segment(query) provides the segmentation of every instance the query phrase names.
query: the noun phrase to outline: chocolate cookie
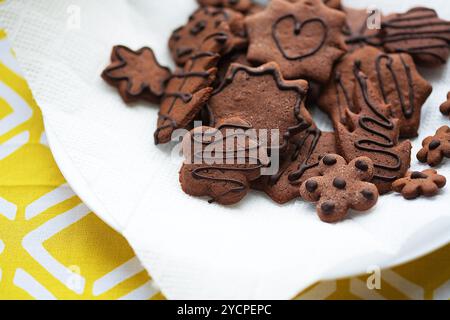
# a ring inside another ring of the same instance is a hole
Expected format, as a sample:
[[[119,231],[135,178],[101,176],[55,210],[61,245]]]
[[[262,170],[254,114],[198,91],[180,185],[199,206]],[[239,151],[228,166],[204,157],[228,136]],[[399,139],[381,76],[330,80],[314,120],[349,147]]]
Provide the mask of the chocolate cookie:
[[[422,143],[423,148],[418,152],[417,157],[418,160],[423,163],[427,163],[431,166],[437,166],[443,161],[444,157],[450,158],[450,127],[446,126],[443,126],[437,130],[435,135],[426,138]]]
[[[414,199],[423,195],[427,197],[436,196],[440,189],[446,185],[446,178],[438,174],[436,170],[432,169],[429,169],[422,172],[409,172],[406,177],[400,179],[394,182],[393,187],[394,191],[401,193],[404,198],[409,200]]]
[[[379,195],[376,186],[369,182],[372,178],[374,174],[374,166],[371,159],[364,157],[356,158],[347,165],[345,159],[338,155],[332,154],[328,154],[323,157],[318,168],[321,176],[314,177],[307,180],[300,188],[300,194],[303,199],[307,201],[317,203],[317,213],[322,221],[330,223],[341,221],[347,216],[349,208],[359,211],[366,211],[373,207],[377,202]]]
[[[182,66],[193,56],[201,52],[207,51],[216,53],[225,54],[236,48],[244,46],[247,42],[243,22],[244,15],[229,9],[210,7],[202,7],[196,11],[191,15],[187,24],[175,30],[169,40],[169,46],[173,59],[178,65]]]
[[[262,66],[254,68],[238,64],[232,64],[224,81],[214,92],[207,105],[211,115],[211,125],[218,128],[226,126],[251,128],[258,130],[264,130],[279,129],[279,145],[281,150],[285,149],[289,140],[297,134],[310,127],[312,120],[304,105],[304,101],[308,87],[307,82],[303,80],[284,80],[278,67],[275,63],[269,63]],[[268,143],[273,145],[270,134],[267,138]]]
[[[202,6],[212,6],[222,8],[228,8],[245,13],[246,12],[247,12],[252,8],[253,4],[254,3],[250,0],[197,0],[198,3]]]
[[[252,15],[259,12],[263,11],[265,9],[265,5],[264,5],[257,3],[253,3],[253,4],[250,9],[246,12],[245,13],[247,16]]]
[[[262,168],[268,166],[270,162],[265,149],[261,150],[257,141],[248,136],[242,131],[232,131],[224,129],[220,130],[208,127],[200,127],[193,130],[183,138],[183,152],[186,160],[180,171],[180,181],[183,191],[190,195],[200,197],[207,196],[211,198],[210,202],[215,202],[225,205],[231,205],[240,201],[249,192],[250,182],[260,177]]]
[[[373,160],[375,169],[373,182],[376,184],[381,194],[391,191],[392,183],[399,178],[404,176],[410,165],[411,145],[410,141],[399,142],[399,122],[396,118],[391,118],[391,111],[389,106],[384,104],[374,85],[360,69],[359,63],[356,63],[354,67],[355,78],[357,79],[353,103],[353,108],[347,111],[347,126],[337,122],[336,129],[336,140],[338,147],[345,159],[351,160],[359,156],[366,156]]]
[[[323,4],[321,0],[302,0],[292,3],[282,0],[273,0],[268,5],[265,10],[252,16],[246,17],[245,22],[249,39],[248,59],[252,62],[259,63],[276,62],[281,68],[283,75],[286,79],[295,79],[302,78],[323,83],[327,82],[330,76],[334,62],[346,52],[346,47],[342,30],[345,24],[345,14],[337,10],[332,9]]]
[[[119,93],[123,100],[128,103],[143,99],[153,103],[158,103],[164,92],[165,84],[171,74],[169,69],[160,65],[151,49],[147,47],[142,48],[137,51],[134,51],[124,46],[119,45],[112,48],[111,63],[102,73],[102,78],[111,85],[118,88]]]
[[[386,54],[376,48],[369,46],[364,46],[345,56],[335,68],[333,77],[323,91],[318,103],[322,110],[328,113],[334,123],[346,123],[345,114],[347,109],[353,110],[354,106],[351,99],[355,88],[356,81],[353,69],[354,63],[358,62],[359,66],[373,84],[376,91],[382,98],[385,104],[390,104],[393,116],[399,120],[400,136],[404,138],[416,137],[420,126],[421,112],[422,107],[432,91],[431,85],[419,74],[411,57],[406,54]]]
[[[447,97],[447,101],[441,104],[440,109],[441,113],[444,115],[449,116],[450,114],[450,92],[448,92]]]
[[[279,204],[284,204],[300,196],[299,191],[299,186],[308,179],[320,175],[319,164],[324,155],[337,152],[334,133],[328,132],[322,132],[316,128],[310,128],[303,133],[296,136],[290,144],[289,150],[283,159],[279,172],[275,175],[262,177],[256,181],[253,185],[255,189],[263,191]]]
[[[160,144],[170,142],[173,131],[179,128],[187,128],[199,113],[211,95],[213,89],[211,86],[214,81],[217,70],[216,66],[220,56],[211,52],[203,52],[195,55],[186,63],[184,67],[173,74],[167,84],[164,96],[161,103],[157,126],[157,129],[154,135],[155,143]]]
[[[341,4],[341,0],[323,0],[323,3],[329,7],[335,9],[340,9],[342,8]]]
[[[341,9],[341,1],[339,0],[322,0],[324,4],[331,8],[336,9]],[[289,2],[294,3],[299,1],[301,0],[286,0]]]
[[[379,45],[381,41],[380,37],[381,31],[381,24],[379,28],[368,29],[368,20],[374,13],[374,11],[370,12],[366,9],[356,9],[348,7],[343,7],[343,11],[346,15],[346,24],[344,32],[349,50],[354,50],[361,47],[372,43],[376,45]]]
[[[225,78],[226,75],[231,64],[236,63],[247,66],[252,66],[252,65],[247,59],[247,54],[245,50],[236,50],[224,56],[219,60],[218,67],[217,77],[215,82],[217,87],[222,83]]]
[[[382,43],[384,48],[389,52],[405,52],[411,54],[418,65],[433,67],[439,66],[445,63],[448,59],[450,52],[450,22],[439,18],[435,10],[422,7],[418,7],[401,14],[395,14],[388,16],[383,20],[382,27],[383,32]]]

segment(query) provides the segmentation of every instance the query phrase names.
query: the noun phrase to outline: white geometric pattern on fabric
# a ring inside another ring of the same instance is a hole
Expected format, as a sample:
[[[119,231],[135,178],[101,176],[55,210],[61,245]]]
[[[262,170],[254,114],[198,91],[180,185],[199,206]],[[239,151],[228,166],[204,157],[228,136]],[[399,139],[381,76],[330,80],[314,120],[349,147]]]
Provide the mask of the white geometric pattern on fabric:
[[[434,294],[433,299],[438,300],[450,300],[450,280],[449,280],[440,287],[439,288],[435,290]]]
[[[120,298],[118,299],[121,300],[145,300],[150,299],[159,292],[159,289],[153,280],[149,280],[149,281],[140,287]]]
[[[356,296],[362,299],[367,300],[386,300],[386,298],[381,295],[377,290],[369,290],[365,282],[357,278],[355,278],[350,280],[350,292]]]
[[[24,270],[20,268],[16,270],[14,277],[14,284],[25,291],[29,294],[34,298],[40,300],[56,300],[56,298],[41,284],[28,273]]]
[[[332,294],[336,292],[337,288],[337,282],[335,281],[326,281],[328,282],[324,282],[320,283],[310,290],[302,294],[295,299],[297,300],[323,300],[327,298]]]
[[[382,271],[382,279],[400,292],[406,296],[411,299],[418,300],[424,300],[424,289],[401,276],[395,272],[389,269]]]
[[[13,203],[10,202],[0,197],[0,214],[4,216],[8,219],[10,220],[14,220],[16,216],[17,210],[17,206]],[[0,252],[1,254],[1,249]]]
[[[50,254],[43,246],[43,242],[69,226],[80,220],[92,211],[83,204],[81,204],[72,209],[55,217],[31,232],[25,236],[22,243],[24,247],[32,257],[57,279],[67,287],[78,294],[82,294],[84,291],[86,281],[84,277],[78,274],[73,273],[70,269],[63,265]],[[70,285],[75,282],[79,285],[73,287]]]
[[[106,292],[115,286],[139,273],[145,270],[144,269],[138,259],[135,257],[128,261],[112,271],[102,277],[94,282],[93,290],[93,294],[96,296],[100,295]]]
[[[26,219],[29,220],[52,207],[64,201],[76,196],[76,195],[72,190],[67,184],[64,184],[59,187],[48,193],[36,200],[26,207],[25,214]]]
[[[26,101],[23,100],[19,95],[6,85],[2,82],[0,82],[0,95],[10,106],[14,106],[12,113],[8,115],[0,121],[0,136],[7,133],[21,124],[29,120],[32,116],[33,112],[31,108]]]

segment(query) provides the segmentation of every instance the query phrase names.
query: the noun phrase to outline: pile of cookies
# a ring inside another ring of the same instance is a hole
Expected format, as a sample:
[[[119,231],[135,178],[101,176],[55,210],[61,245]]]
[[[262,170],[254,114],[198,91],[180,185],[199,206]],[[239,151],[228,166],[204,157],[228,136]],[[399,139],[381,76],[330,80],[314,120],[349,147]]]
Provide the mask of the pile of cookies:
[[[199,7],[189,18],[186,24],[175,30],[169,40],[169,49],[178,68],[174,72],[158,63],[151,49],[146,47],[136,51],[120,46],[113,47],[110,65],[103,71],[102,78],[117,89],[126,103],[142,100],[160,105],[154,141],[157,145],[170,142],[174,131],[180,129],[192,130],[184,137],[183,150],[186,160],[180,171],[181,188],[189,195],[210,197],[210,201],[226,205],[237,204],[252,189],[264,192],[277,203],[283,204],[300,197],[306,201],[317,203],[318,216],[325,222],[336,222],[345,218],[349,210],[366,211],[375,205],[380,195],[393,191],[401,193],[406,199],[436,195],[447,180],[432,169],[421,172],[409,172],[411,160],[411,139],[418,136],[422,108],[433,88],[420,74],[417,67],[436,68],[446,63],[450,54],[450,22],[440,19],[434,10],[420,7],[401,13],[381,16],[381,22],[375,29],[367,22],[375,13],[346,7],[337,0],[272,0],[265,6],[246,0],[198,0]],[[252,159],[250,150],[262,147],[258,137],[245,139],[239,146],[228,142],[237,136],[226,133],[229,128],[279,130],[278,149],[280,168],[275,174],[265,175],[262,171],[270,165],[273,148],[259,150],[257,159]],[[212,132],[222,132],[222,138],[203,143],[203,148],[220,145],[225,150],[231,145],[241,151],[232,153],[243,161],[212,164],[191,161],[199,155],[191,149],[192,142]],[[450,128],[444,125],[435,135],[424,140],[422,149],[417,156],[420,161],[435,167],[450,155]],[[329,115],[335,132],[321,132],[307,109],[316,105]],[[440,108],[444,115],[450,115],[450,94]],[[194,121],[203,121],[207,126],[193,128]]]

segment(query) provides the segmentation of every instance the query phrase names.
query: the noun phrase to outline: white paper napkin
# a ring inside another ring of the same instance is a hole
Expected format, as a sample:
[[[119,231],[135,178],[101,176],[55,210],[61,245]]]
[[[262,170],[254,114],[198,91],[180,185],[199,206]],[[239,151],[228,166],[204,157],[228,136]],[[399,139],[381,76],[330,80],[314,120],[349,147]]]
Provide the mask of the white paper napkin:
[[[183,23],[196,6],[194,0],[138,0],[132,1],[44,0],[36,1],[14,0],[0,6],[0,21],[7,28],[9,37],[35,97],[42,110],[50,145],[60,168],[70,184],[91,209],[126,237],[165,295],[170,298],[248,299],[288,299],[318,280],[339,277],[364,272],[370,265],[391,266],[425,253],[450,241],[450,211],[448,207],[450,193],[447,188],[439,197],[408,202],[393,194],[383,197],[375,209],[369,213],[356,216],[334,226],[319,222],[312,205],[298,201],[279,207],[263,195],[254,193],[237,206],[226,208],[187,196],[181,191],[178,181],[180,159],[172,160],[169,147],[154,147],[152,135],[156,125],[157,107],[141,104],[126,108],[117,93],[100,79],[100,73],[108,63],[111,47],[116,44],[124,44],[134,49],[147,45],[153,48],[162,64],[172,65],[166,44],[172,30]],[[438,107],[450,89],[450,70],[446,67],[438,71],[426,71],[427,78],[433,83],[434,91],[424,108],[420,138],[414,141],[414,152],[418,151],[422,139],[449,121],[439,114]],[[386,12],[401,11],[418,4],[436,7],[440,15],[450,20],[450,11],[446,0],[412,1],[371,0],[345,2],[360,7],[376,4]],[[450,165],[440,167],[440,172],[450,178]],[[315,116],[322,128],[328,126],[318,112]],[[413,169],[424,168],[413,160]]]

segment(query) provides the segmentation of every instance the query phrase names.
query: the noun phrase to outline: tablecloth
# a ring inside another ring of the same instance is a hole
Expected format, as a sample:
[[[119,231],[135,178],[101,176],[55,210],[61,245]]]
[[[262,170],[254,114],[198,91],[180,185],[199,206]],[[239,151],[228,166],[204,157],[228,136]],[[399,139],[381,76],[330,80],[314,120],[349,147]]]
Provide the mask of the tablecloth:
[[[41,114],[14,58],[14,54],[4,32],[0,30],[0,299],[165,299],[157,285],[142,267],[124,238],[109,227],[85,206],[71,189],[58,169],[47,144]],[[298,295],[296,299],[450,299],[450,245],[405,265],[378,272],[375,268],[358,277],[317,283]]]

